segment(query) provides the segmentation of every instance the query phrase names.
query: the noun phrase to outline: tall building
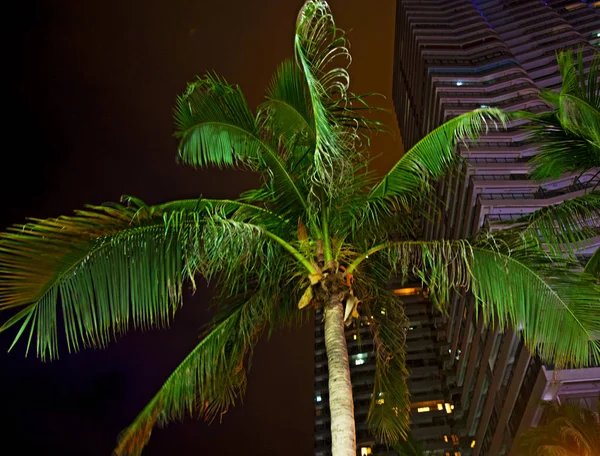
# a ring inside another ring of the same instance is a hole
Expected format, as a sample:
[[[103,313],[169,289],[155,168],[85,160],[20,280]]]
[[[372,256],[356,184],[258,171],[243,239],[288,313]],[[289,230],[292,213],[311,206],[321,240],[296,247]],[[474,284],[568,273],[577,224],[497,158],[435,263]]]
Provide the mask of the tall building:
[[[547,0],[398,0],[397,9],[393,95],[400,128],[406,150],[430,130],[452,117],[480,107],[493,106],[510,111],[522,109],[538,112],[548,108],[537,98],[541,88],[559,88],[561,80],[555,61],[556,50],[583,47],[588,62],[600,40],[600,2]],[[445,335],[450,353],[446,374],[456,403],[454,424],[458,433],[457,453],[475,455],[512,455],[511,446],[515,435],[539,421],[541,400],[577,401],[586,404],[600,392],[600,368],[555,371],[552,366],[543,365],[523,347],[518,327],[503,333],[476,320],[473,299],[455,297],[449,308],[449,316],[445,322]],[[461,150],[465,161],[462,168],[439,187],[439,195],[446,208],[435,222],[425,226],[425,238],[432,239],[469,237],[484,227],[495,229],[499,222],[508,222],[542,207],[581,195],[599,182],[596,169],[578,176],[566,175],[548,182],[527,180],[528,159],[536,153],[536,145],[527,140],[527,135],[515,124],[505,131],[488,133],[479,142]],[[581,255],[590,255],[600,244],[600,237],[595,237]]]
[[[441,123],[457,115],[487,105],[511,111],[522,109],[538,112],[547,109],[538,97],[541,88],[558,88],[561,81],[554,56],[558,49],[584,47],[587,62],[600,42],[600,2],[572,0],[397,0],[393,99],[405,150]],[[398,289],[411,324],[407,330],[407,361],[412,373],[408,381],[411,394],[411,430],[431,456],[513,456],[512,444],[516,434],[540,421],[540,400],[554,400],[592,405],[600,392],[600,368],[554,370],[552,366],[543,365],[523,347],[518,327],[502,332],[475,319],[474,302],[470,297],[453,298],[446,318],[436,312],[421,289],[415,286]],[[493,229],[501,222],[507,222],[545,206],[580,195],[598,183],[597,169],[578,176],[564,176],[546,183],[527,180],[527,160],[536,153],[536,145],[527,140],[527,135],[515,124],[505,131],[489,132],[476,144],[460,150],[465,160],[462,167],[439,188],[439,196],[447,208],[437,220],[424,226],[426,239],[469,237],[484,227]],[[373,388],[374,358],[367,320],[347,333],[354,393],[359,455],[396,455],[373,440],[364,424]],[[326,355],[320,325],[315,326],[315,455],[330,455]],[[590,240],[588,248],[580,253],[589,256],[600,244],[600,236]]]

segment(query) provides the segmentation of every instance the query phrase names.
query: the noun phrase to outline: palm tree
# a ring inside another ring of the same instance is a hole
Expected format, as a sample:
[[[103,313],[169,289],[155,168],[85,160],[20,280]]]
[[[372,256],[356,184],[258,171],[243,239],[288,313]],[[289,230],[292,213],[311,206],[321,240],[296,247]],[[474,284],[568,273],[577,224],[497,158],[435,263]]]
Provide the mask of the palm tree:
[[[308,0],[300,11],[296,27],[295,61],[285,61],[278,67],[268,88],[266,100],[253,115],[240,89],[213,74],[197,79],[178,100],[175,112],[180,161],[197,167],[224,166],[249,169],[262,175],[262,185],[234,200],[196,199],[148,205],[130,196],[121,203],[90,206],[72,215],[46,220],[35,219],[10,229],[0,237],[0,308],[14,312],[0,330],[16,327],[15,343],[22,338],[43,359],[57,358],[60,333],[70,351],[104,345],[131,327],[166,327],[181,304],[184,281],[194,286],[199,275],[217,287],[218,312],[202,338],[119,439],[116,455],[138,455],[147,443],[154,425],[181,419],[188,415],[211,419],[227,410],[243,394],[246,383],[245,369],[260,334],[307,318],[313,308],[323,308],[328,367],[333,455],[355,455],[355,432],[352,393],[344,326],[368,317],[376,346],[376,380],[368,419],[373,430],[385,443],[394,444],[407,435],[409,404],[403,346],[406,323],[401,304],[386,287],[391,275],[403,280],[420,279],[442,311],[451,292],[471,290],[480,302],[480,317],[499,326],[523,324],[523,336],[529,348],[545,360],[582,365],[600,359],[600,321],[590,309],[599,304],[600,288],[589,275],[568,273],[568,262],[546,255],[536,243],[524,238],[482,236],[474,241],[421,241],[418,237],[418,220],[425,212],[435,179],[443,176],[455,159],[456,142],[475,139],[488,124],[502,124],[506,117],[499,109],[482,109],[454,118],[422,139],[380,180],[370,173],[365,152],[369,131],[381,127],[361,115],[368,107],[363,97],[348,92],[348,71],[341,64],[350,60],[344,33],[336,28],[327,3],[320,0]]]
[[[550,402],[544,403],[543,425],[530,429],[518,436],[515,445],[520,455],[525,456],[594,456],[600,454],[600,401],[599,399],[597,413],[577,405],[571,404],[558,404]]]
[[[525,218],[526,226],[525,233],[542,236],[555,251],[573,255],[577,247],[585,247],[585,242],[596,235],[600,219],[600,191],[598,187],[600,172],[600,87],[599,78],[600,55],[595,51],[590,57],[589,69],[586,76],[585,69],[586,52],[581,48],[576,54],[571,50],[558,52],[557,60],[562,79],[562,87],[558,93],[548,90],[542,90],[541,97],[552,109],[546,112],[536,114],[521,112],[516,115],[531,122],[526,126],[532,135],[532,139],[540,144],[539,152],[531,161],[533,179],[555,178],[566,172],[579,174],[578,179],[585,173],[597,171],[588,182],[590,187],[584,195],[557,205],[549,206]],[[600,279],[600,249],[597,249],[585,266],[585,270]]]

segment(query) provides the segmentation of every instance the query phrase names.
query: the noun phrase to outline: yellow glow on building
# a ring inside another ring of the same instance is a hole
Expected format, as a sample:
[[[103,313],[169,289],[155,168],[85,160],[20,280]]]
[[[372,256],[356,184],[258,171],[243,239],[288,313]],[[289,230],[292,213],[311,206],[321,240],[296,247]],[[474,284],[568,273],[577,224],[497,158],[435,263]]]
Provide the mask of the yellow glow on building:
[[[437,406],[438,410],[440,410],[440,411],[444,409],[444,407],[442,403],[438,403]]]
[[[379,405],[383,405],[385,401],[384,400],[383,398],[379,398],[381,399],[377,399],[376,403]]]
[[[444,442],[448,443],[449,439],[448,441],[448,436],[446,435],[444,435],[443,440],[444,438]]]
[[[407,296],[420,294],[422,292],[422,288],[420,287],[408,287],[404,288],[394,289],[393,292],[396,296]]]
[[[476,440],[473,440],[471,443],[470,447],[473,448],[474,448],[476,444]]]
[[[417,410],[418,413],[429,412],[431,410],[430,407],[419,407]]]
[[[451,404],[447,403],[445,403],[444,406],[447,413],[447,414],[451,414],[452,412],[453,406]]]
[[[372,454],[372,449],[369,447],[361,447],[361,456],[367,456]]]

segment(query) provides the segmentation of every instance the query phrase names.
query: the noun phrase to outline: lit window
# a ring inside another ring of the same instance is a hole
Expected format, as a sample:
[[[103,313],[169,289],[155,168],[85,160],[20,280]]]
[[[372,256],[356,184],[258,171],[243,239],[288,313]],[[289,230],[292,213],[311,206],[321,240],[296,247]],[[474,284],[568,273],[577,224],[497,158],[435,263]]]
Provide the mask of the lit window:
[[[386,315],[386,313],[385,309],[382,309],[381,312],[382,315]]]
[[[357,353],[359,354],[352,355],[352,360],[355,366],[366,364],[366,358],[367,360],[368,354],[366,353]]]
[[[372,454],[372,451],[370,447],[361,447],[361,456],[367,456]]]
[[[430,407],[419,407],[417,410],[418,413],[428,412],[430,411]]]
[[[600,32],[599,32],[595,35],[598,37],[600,37]]]
[[[457,452],[454,452],[454,456],[461,456],[461,453],[459,451],[455,451]]]
[[[357,336],[355,333],[353,336],[353,340],[357,340]]]
[[[447,414],[451,414],[452,412],[453,406],[451,404],[447,403],[444,404],[445,408],[445,409],[447,413]]]
[[[473,448],[474,448],[476,444],[476,440],[472,440],[470,447]]]
[[[398,296],[407,296],[419,294],[421,293],[422,289],[421,287],[408,287],[406,288],[395,289],[394,288],[393,293]]]
[[[443,440],[444,438],[444,442],[448,443],[449,442],[448,437],[447,435],[444,435]]]
[[[489,106],[485,104],[481,104],[481,106],[479,107],[484,108],[488,108]]]
[[[317,395],[315,399],[317,401],[315,402],[320,402],[322,401],[322,397],[321,395]]]
[[[461,81],[457,81],[456,84],[456,86],[462,86],[463,84],[463,82]]]
[[[459,439],[457,435],[453,434],[451,436],[452,444],[456,446],[459,445]]]
[[[440,411],[444,409],[443,405],[442,403],[438,403],[437,406]]]

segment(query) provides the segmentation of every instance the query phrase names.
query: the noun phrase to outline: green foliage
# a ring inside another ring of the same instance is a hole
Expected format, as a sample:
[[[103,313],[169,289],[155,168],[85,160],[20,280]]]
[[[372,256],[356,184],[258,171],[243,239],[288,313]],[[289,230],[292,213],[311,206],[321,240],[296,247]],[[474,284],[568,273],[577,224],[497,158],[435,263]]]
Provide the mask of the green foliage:
[[[531,161],[533,166],[532,175],[535,179],[553,178],[558,177],[561,173],[585,171],[600,166],[600,84],[598,80],[598,71],[600,63],[600,54],[594,53],[586,76],[584,69],[584,62],[586,58],[587,50],[582,49],[575,55],[572,50],[562,51],[556,55],[562,79],[562,87],[559,93],[548,90],[543,90],[541,98],[552,107],[551,111],[538,114],[519,112],[517,116],[530,121],[528,128],[531,132],[533,140],[540,144],[539,152]]]
[[[423,198],[423,194],[429,192],[434,181],[441,178],[451,167],[458,157],[456,150],[457,145],[462,141],[469,140],[474,141],[484,130],[488,130],[489,122],[495,126],[504,126],[508,118],[507,114],[496,108],[483,108],[455,117],[433,130],[408,151],[404,155],[370,192],[370,199],[397,199],[406,204],[413,204]]]
[[[575,256],[576,250],[584,248],[587,241],[597,234],[597,225],[600,218],[600,191],[594,191],[556,205],[550,205],[514,222],[521,233],[528,238],[535,239],[541,238],[554,255],[567,254],[571,257]]]
[[[532,428],[517,436],[515,446],[519,455],[524,456],[576,456],[594,456],[600,454],[600,419],[598,414],[574,404],[560,404],[545,402],[544,406],[543,423],[536,428]],[[600,405],[597,412],[600,413]]]
[[[308,311],[298,310],[299,301],[307,310],[324,304],[325,281],[343,295],[361,301],[361,313],[371,320],[377,357],[374,394],[368,418],[372,430],[388,444],[407,437],[409,404],[404,349],[404,316],[402,304],[385,289],[391,274],[427,285],[438,308],[445,312],[451,291],[474,292],[480,303],[479,312],[485,321],[522,328],[526,343],[545,360],[580,366],[598,359],[600,289],[590,274],[571,274],[569,260],[542,252],[536,235],[486,237],[479,241],[419,241],[419,219],[435,180],[441,178],[456,160],[459,141],[473,141],[490,126],[503,126],[507,116],[497,109],[483,109],[457,117],[425,136],[378,182],[368,168],[364,136],[382,126],[362,116],[371,109],[365,97],[348,92],[348,47],[344,33],[336,27],[325,1],[308,0],[300,12],[296,30],[294,62],[286,61],[275,71],[264,102],[254,115],[239,88],[212,74],[196,80],[177,101],[175,114],[180,160],[193,166],[241,167],[261,173],[261,185],[233,200],[203,199],[177,201],[151,206],[129,197],[129,205],[92,206],[69,217],[32,221],[0,235],[0,309],[14,312],[0,331],[16,326],[16,338],[37,344],[37,353],[43,360],[57,357],[61,315],[68,349],[102,345],[131,327],[166,327],[181,304],[182,289],[186,280],[194,287],[198,275],[216,286],[216,316],[199,343],[120,438],[117,455],[140,454],[154,426],[191,415],[211,419],[227,410],[243,394],[246,382],[245,365],[261,332],[307,320]],[[531,220],[530,232],[570,242],[578,236],[575,226],[593,210],[592,196],[577,202],[580,219],[569,225],[572,234],[556,235],[551,230],[557,215]],[[597,276],[597,259],[592,258],[588,271]]]

